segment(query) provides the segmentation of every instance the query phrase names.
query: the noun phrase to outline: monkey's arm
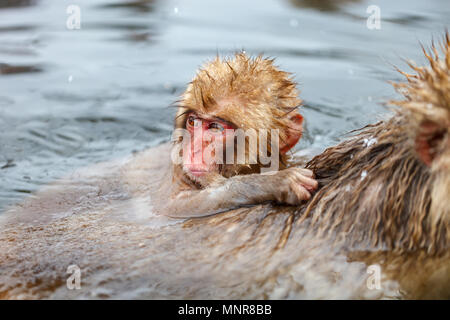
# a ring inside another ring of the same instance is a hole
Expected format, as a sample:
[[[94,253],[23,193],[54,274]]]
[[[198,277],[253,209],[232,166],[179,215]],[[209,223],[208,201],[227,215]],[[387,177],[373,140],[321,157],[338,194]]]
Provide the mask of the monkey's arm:
[[[257,204],[269,201],[275,201],[286,204],[297,205],[304,200],[308,200],[311,196],[310,192],[317,188],[317,182],[312,178],[313,174],[309,169],[290,168],[271,174],[255,174],[235,176],[227,179],[220,176],[212,183],[207,188],[199,190],[188,190],[180,192],[160,210],[160,214],[175,218],[184,218],[201,217],[211,215],[239,207],[239,206]]]

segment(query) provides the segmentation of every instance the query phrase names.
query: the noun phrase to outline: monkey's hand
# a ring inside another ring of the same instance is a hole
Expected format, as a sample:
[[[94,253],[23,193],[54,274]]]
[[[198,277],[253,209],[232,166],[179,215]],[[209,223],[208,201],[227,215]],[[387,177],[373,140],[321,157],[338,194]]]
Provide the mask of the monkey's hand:
[[[276,201],[283,204],[297,205],[311,197],[311,193],[317,188],[318,184],[313,178],[313,174],[311,170],[296,168],[289,168],[284,170],[262,174],[254,174],[234,176],[228,179],[218,175],[211,178],[210,185],[202,189],[196,190],[187,190],[180,192],[166,204],[161,212],[164,215],[175,218],[186,218],[201,217],[210,215],[236,208],[243,205],[249,205],[262,203],[268,201]]]
[[[297,205],[306,200],[310,200],[312,192],[316,190],[318,186],[318,182],[312,178],[315,176],[311,170],[299,168],[289,168],[273,173],[266,173],[261,175],[268,175],[269,181],[268,182],[273,188],[273,199],[279,203],[293,205]]]

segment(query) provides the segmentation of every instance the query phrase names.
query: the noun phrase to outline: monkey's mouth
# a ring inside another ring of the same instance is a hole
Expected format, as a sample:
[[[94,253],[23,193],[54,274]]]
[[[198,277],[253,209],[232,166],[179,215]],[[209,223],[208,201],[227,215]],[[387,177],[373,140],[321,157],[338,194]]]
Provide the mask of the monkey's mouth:
[[[190,174],[195,177],[200,177],[204,175],[210,171],[209,167],[205,166],[193,165],[185,165],[184,167],[184,171]]]
[[[193,176],[198,177],[202,176],[208,172],[206,171],[194,170],[190,170],[190,172]]]

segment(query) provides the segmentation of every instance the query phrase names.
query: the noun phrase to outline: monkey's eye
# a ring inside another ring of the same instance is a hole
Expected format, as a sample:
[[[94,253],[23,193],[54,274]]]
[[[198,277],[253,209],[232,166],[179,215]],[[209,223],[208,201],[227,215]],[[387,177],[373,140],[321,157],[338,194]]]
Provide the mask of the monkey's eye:
[[[215,122],[213,122],[209,125],[208,129],[213,132],[216,133],[220,133],[224,131],[224,127],[219,123]]]
[[[195,128],[200,126],[201,124],[201,120],[198,118],[192,115],[188,117],[187,121],[187,125],[191,127],[193,127]]]

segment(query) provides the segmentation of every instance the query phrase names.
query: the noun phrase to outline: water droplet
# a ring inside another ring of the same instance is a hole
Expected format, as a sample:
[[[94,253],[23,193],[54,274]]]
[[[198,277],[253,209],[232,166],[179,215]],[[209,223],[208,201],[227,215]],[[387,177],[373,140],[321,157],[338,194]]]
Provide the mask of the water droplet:
[[[298,20],[296,19],[290,19],[289,23],[291,27],[297,27],[298,25]]]
[[[361,174],[361,181],[364,180],[364,179],[367,175],[367,171],[365,170],[363,170]]]
[[[363,142],[365,147],[369,147],[377,143],[377,139],[375,138],[372,138],[368,139],[364,139]]]

